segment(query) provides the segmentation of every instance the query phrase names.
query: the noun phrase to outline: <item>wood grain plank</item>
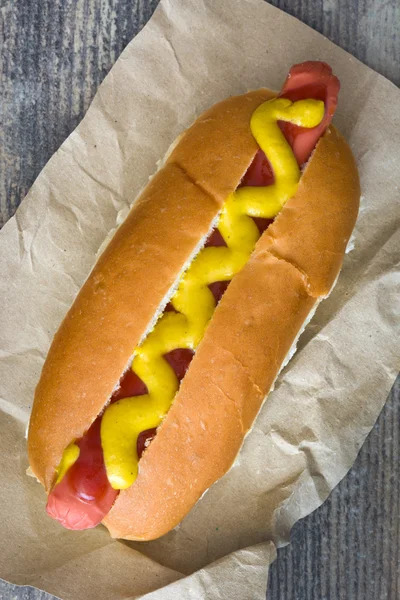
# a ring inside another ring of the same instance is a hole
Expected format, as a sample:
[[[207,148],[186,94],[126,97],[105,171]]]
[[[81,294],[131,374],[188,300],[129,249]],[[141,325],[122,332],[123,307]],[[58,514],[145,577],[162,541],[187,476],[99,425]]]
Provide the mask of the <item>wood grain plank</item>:
[[[0,12],[0,192],[0,226],[12,215],[44,165],[83,117],[98,87],[126,45],[148,20],[158,4],[158,0],[42,0],[36,3],[25,0],[5,3]]]
[[[125,46],[147,21],[158,4],[157,0],[10,0],[0,0],[0,226],[11,216],[44,165],[82,118],[99,85]],[[400,596],[400,476],[399,463],[400,383],[399,379],[385,408],[353,467],[322,507],[294,526],[291,545],[279,551],[277,560],[272,567],[268,591],[268,600],[398,600]],[[273,4],[300,19],[400,86],[400,0],[270,0]],[[50,600],[52,596],[30,588],[18,588],[0,581],[0,599]]]

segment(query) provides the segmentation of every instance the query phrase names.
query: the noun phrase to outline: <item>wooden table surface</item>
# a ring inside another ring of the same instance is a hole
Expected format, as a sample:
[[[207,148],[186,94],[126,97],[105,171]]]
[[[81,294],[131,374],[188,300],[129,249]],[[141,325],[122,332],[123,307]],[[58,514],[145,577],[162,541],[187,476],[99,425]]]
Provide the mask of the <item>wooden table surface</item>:
[[[0,226],[12,215],[46,162],[82,118],[99,85],[125,46],[149,19],[159,0],[0,0]],[[278,558],[271,568],[268,589],[268,600],[400,600],[400,469],[399,465],[400,383],[398,378],[384,410],[362,449],[354,466],[320,509],[297,524],[292,531],[291,545],[278,552]],[[273,4],[302,20],[400,86],[400,0],[271,0]],[[30,588],[19,588],[0,581],[0,598],[51,600],[52,596]]]

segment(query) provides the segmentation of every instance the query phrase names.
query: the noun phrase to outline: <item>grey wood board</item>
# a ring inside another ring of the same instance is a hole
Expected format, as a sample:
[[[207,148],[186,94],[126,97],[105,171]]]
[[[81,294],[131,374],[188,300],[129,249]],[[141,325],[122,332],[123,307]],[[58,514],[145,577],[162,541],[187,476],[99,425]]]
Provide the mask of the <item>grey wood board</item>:
[[[13,214],[43,166],[81,119],[101,82],[125,46],[147,21],[159,3],[155,0],[0,0],[0,226]],[[354,466],[321,508],[294,526],[289,547],[279,550],[277,559],[271,568],[268,589],[268,600],[398,600],[400,596],[400,476],[399,457],[400,405],[400,380],[399,378],[376,425],[364,445]],[[400,0],[271,0],[273,4],[303,21],[400,86]],[[0,598],[50,600],[52,596],[31,588],[19,588],[0,581]]]

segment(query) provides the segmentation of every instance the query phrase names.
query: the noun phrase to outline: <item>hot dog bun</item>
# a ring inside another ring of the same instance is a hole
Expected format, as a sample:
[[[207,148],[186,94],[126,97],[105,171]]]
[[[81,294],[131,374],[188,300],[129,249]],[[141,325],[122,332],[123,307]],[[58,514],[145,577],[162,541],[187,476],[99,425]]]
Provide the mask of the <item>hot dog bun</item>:
[[[104,523],[114,537],[147,540],[161,536],[179,523],[206,489],[230,468],[247,433],[301,328],[317,302],[328,294],[338,274],[358,212],[360,191],[357,169],[350,150],[342,136],[331,126],[320,140],[302,176],[298,190],[259,241],[248,263],[233,279],[214,314],[167,417],[140,462],[140,474],[132,487],[120,493]],[[136,201],[128,217],[101,256],[55,336],[36,391],[28,438],[30,465],[48,492],[54,483],[55,471],[66,446],[82,436],[103,408],[132,355],[132,351],[166,303],[170,291],[185,266],[204,240],[228,194],[235,190],[258,149],[248,125],[255,108],[274,94],[264,89],[221,102],[202,115],[184,135],[169,156],[165,164]]]
[[[125,368],[134,349],[188,260],[206,235],[228,194],[234,190],[256,153],[257,146],[249,127],[250,116],[261,103],[275,95],[267,89],[224,100],[204,113],[183,136],[164,166],[154,177],[135,203],[127,218],[100,257],[91,274],[83,286],[55,336],[36,389],[28,436],[29,461],[35,475],[48,491],[54,482],[55,470],[67,445],[73,440],[81,437],[101,411]],[[216,194],[212,196],[202,184],[203,179],[213,172],[217,173],[211,181]],[[196,140],[201,146],[201,153],[195,149]],[[197,159],[201,161],[201,168],[196,167]]]

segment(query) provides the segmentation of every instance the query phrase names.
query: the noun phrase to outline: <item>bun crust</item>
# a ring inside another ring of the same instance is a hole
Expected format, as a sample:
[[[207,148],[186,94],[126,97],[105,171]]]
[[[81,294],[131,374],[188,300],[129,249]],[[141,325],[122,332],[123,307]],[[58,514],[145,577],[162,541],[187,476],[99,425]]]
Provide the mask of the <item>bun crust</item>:
[[[134,204],[129,214],[101,255],[58,330],[48,353],[35,394],[28,435],[28,454],[32,470],[48,493],[54,482],[55,472],[66,446],[83,435],[103,409],[140,339],[189,258],[210,228],[228,194],[235,190],[257,151],[257,146],[249,127],[251,115],[258,106],[276,94],[268,90],[263,89],[227,99],[208,110],[185,132],[164,166],[153,178]],[[203,183],[214,170],[209,187]]]
[[[157,539],[178,524],[209,486],[222,476],[231,466],[298,333],[318,299],[327,295],[338,275],[358,211],[360,191],[358,173],[351,151],[342,136],[331,126],[319,142],[301,178],[297,193],[287,204],[260,239],[247,265],[235,276],[219,304],[167,416],[139,464],[139,476],[132,487],[121,492],[104,522],[113,537],[141,540]],[[258,149],[248,124],[255,108],[275,94],[264,89],[220,102],[205,113],[187,130],[169,156],[164,167],[152,179],[97,262],[54,338],[36,390],[28,437],[29,460],[33,471],[49,492],[54,482],[55,470],[68,443],[82,436],[104,407],[138,343],[192,253],[207,234],[226,197],[235,190]]]
[[[318,299],[328,294],[340,271],[346,247],[358,214],[360,191],[358,173],[352,154],[343,137],[332,126],[321,139],[301,179],[296,196],[287,202],[274,222],[261,237],[248,263],[233,279],[216,310],[170,410],[156,437],[140,461],[139,476],[132,487],[120,493],[112,510],[103,521],[113,537],[141,540],[151,540],[165,534],[179,523],[206,490],[231,467],[240,448],[293,343]]]

